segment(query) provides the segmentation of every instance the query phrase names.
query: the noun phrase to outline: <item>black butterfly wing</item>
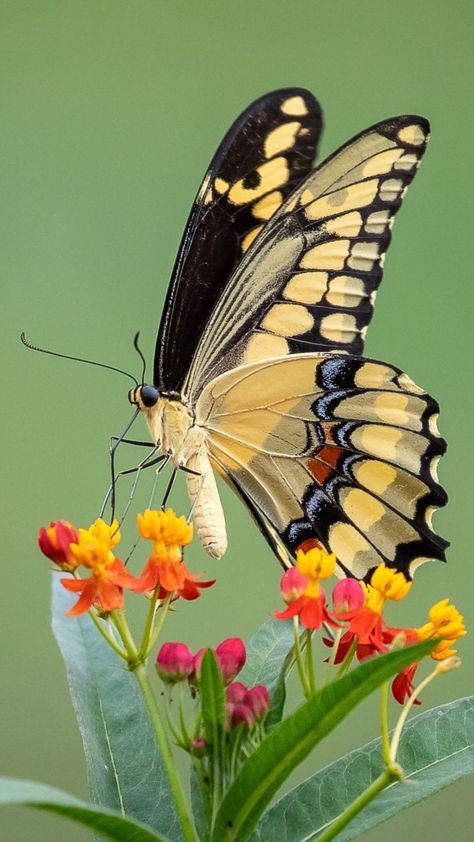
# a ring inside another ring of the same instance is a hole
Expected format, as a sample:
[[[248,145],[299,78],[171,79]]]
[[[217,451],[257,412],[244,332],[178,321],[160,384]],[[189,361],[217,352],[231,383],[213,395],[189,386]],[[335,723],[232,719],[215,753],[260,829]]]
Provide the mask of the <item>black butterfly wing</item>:
[[[227,289],[217,303],[199,344],[186,383],[186,392],[193,400],[208,382],[222,372],[254,360],[303,352],[344,350],[348,353],[362,354],[365,333],[371,318],[376,291],[381,281],[385,254],[390,242],[393,221],[426,147],[429,126],[425,118],[404,115],[378,123],[351,140],[306,178],[273,217],[237,267]]]
[[[232,125],[213,158],[199,190],[188,220],[170,282],[157,339],[154,366],[154,383],[163,391],[179,391],[201,336],[215,304],[240,260],[267,221],[311,171],[322,126],[321,110],[314,96],[304,89],[289,88],[275,91],[262,97],[249,106]]]

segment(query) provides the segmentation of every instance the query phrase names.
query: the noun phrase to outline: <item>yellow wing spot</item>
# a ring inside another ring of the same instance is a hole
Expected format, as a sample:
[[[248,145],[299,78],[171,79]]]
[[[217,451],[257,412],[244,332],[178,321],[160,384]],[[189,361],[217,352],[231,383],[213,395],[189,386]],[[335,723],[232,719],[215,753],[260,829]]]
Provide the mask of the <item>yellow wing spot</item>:
[[[380,189],[380,197],[382,201],[394,201],[397,199],[403,188],[403,182],[399,179],[388,179],[382,183]]]
[[[352,436],[355,445],[365,452],[369,453],[374,456],[389,461],[397,461],[397,455],[398,445],[401,444],[404,434],[402,430],[393,427],[374,424],[365,424],[355,430]]]
[[[345,261],[349,253],[350,243],[349,239],[331,241],[314,247],[308,250],[301,260],[300,263],[301,268],[307,269],[336,270],[342,269]]]
[[[409,392],[412,392],[416,394],[426,394],[425,390],[419,387],[407,374],[403,373],[398,377],[398,381],[401,388]]]
[[[431,460],[429,469],[431,477],[438,483],[438,467],[441,456],[436,454]]]
[[[362,215],[358,212],[351,212],[353,213],[342,214],[342,215],[330,220],[326,224],[326,229],[328,233],[340,236],[354,237],[358,235],[362,226]]]
[[[284,297],[293,301],[305,304],[316,304],[322,300],[327,288],[328,273],[324,272],[302,272],[294,275],[287,284],[283,292]]]
[[[426,139],[426,135],[418,124],[414,124],[403,127],[398,133],[398,138],[402,143],[406,143],[417,146],[422,145]]]
[[[314,322],[313,318],[305,306],[297,304],[292,304],[276,303],[268,312],[262,321],[261,326],[263,329],[285,336],[297,336],[305,333],[312,329]]]
[[[343,275],[333,277],[329,283],[329,290],[325,298],[329,304],[339,307],[357,307],[363,298],[367,296],[364,282],[361,278]]]
[[[418,157],[412,153],[407,153],[396,162],[394,166],[394,170],[401,170],[408,171],[412,169],[418,165],[419,161]]]
[[[375,460],[365,460],[354,465],[353,470],[355,476],[358,483],[379,496],[383,495],[387,490],[397,479],[397,470],[391,465]]]
[[[361,530],[367,533],[376,523],[382,519],[385,514],[386,510],[383,504],[368,493],[360,489],[353,488],[342,494],[344,512]]]
[[[351,249],[351,255],[347,262],[352,269],[360,271],[371,271],[375,261],[379,258],[378,244],[373,242],[356,242]]]
[[[226,181],[225,180],[218,177],[217,177],[214,182],[214,187],[217,193],[222,194],[224,194],[229,188],[230,184]]]
[[[382,234],[387,226],[391,226],[394,218],[390,215],[390,210],[385,210],[381,211],[377,211],[369,215],[365,224],[365,231],[370,234]]]
[[[304,100],[301,96],[294,96],[284,101],[281,106],[281,111],[285,114],[293,116],[303,116],[308,114],[308,109]]]
[[[259,225],[250,230],[247,234],[242,241],[241,246],[242,253],[246,252],[252,244],[264,226],[263,225]]]
[[[367,541],[354,526],[342,522],[338,522],[331,527],[329,533],[329,544],[330,548],[336,555],[339,560],[351,571],[354,576],[362,578],[369,568],[379,564],[382,560]]]
[[[374,409],[378,419],[384,423],[400,426],[412,426],[412,420],[407,410],[410,402],[408,396],[404,394],[393,392],[383,392],[374,398]]]
[[[297,133],[301,127],[301,123],[295,121],[283,124],[272,130],[267,136],[264,141],[264,154],[267,159],[272,157],[293,147],[295,143]]]
[[[397,387],[393,384],[392,379],[395,373],[393,369],[387,366],[378,363],[366,362],[359,368],[354,377],[354,385],[360,388],[370,388],[374,389],[385,388],[394,389]]]
[[[394,149],[390,149],[373,156],[363,165],[362,173],[365,178],[390,172],[394,164],[403,155],[403,149],[396,148]]]
[[[376,196],[379,182],[378,179],[370,179],[333,192],[315,201],[306,208],[306,217],[311,220],[323,218],[367,206],[371,204]]]
[[[204,205],[208,205],[213,199],[213,191],[211,186],[205,193],[203,201]]]
[[[254,362],[260,360],[289,354],[289,346],[287,340],[280,336],[276,336],[272,334],[261,332],[253,335],[250,339],[245,350],[244,363]]]
[[[267,220],[273,215],[283,202],[283,194],[279,191],[273,191],[254,204],[252,208],[252,213],[255,218]]]
[[[301,194],[299,198],[300,206],[304,206],[313,201],[315,197],[312,191],[308,188],[306,188]]]
[[[293,193],[291,198],[288,202],[285,207],[285,213],[291,213],[295,208],[297,204],[299,196],[298,195]]]
[[[323,337],[334,342],[350,343],[354,340],[358,332],[356,320],[355,316],[351,314],[341,313],[333,313],[321,319],[320,328],[320,332]]]
[[[429,430],[432,435],[436,437],[440,437],[440,434],[437,423],[439,417],[439,413],[435,413],[430,416],[428,423]]]
[[[245,187],[242,179],[234,183],[230,189],[228,194],[228,198],[231,203],[237,205],[245,204],[259,198],[265,194],[281,186],[287,182],[289,177],[289,171],[288,164],[285,158],[281,156],[268,161],[257,168],[256,172],[259,177],[259,183],[254,187]]]

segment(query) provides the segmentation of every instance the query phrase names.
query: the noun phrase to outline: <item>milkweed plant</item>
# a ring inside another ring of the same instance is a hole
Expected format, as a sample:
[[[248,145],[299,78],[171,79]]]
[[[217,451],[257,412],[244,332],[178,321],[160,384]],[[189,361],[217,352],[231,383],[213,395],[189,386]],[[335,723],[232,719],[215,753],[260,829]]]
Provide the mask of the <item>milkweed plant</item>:
[[[135,576],[116,555],[121,538],[118,521],[108,524],[100,518],[86,530],[62,520],[39,530],[39,548],[61,574],[55,577],[53,592],[53,628],[66,664],[70,690],[85,749],[91,798],[88,804],[49,786],[3,778],[1,802],[27,805],[60,814],[93,830],[97,838],[134,842],[244,842],[356,839],[391,815],[419,801],[474,769],[473,746],[473,699],[466,698],[408,717],[431,682],[459,666],[455,644],[466,632],[462,615],[446,597],[434,605],[416,628],[391,627],[384,618],[384,603],[408,598],[414,585],[402,573],[383,564],[374,569],[369,585],[354,579],[339,579],[330,590],[337,559],[312,539],[298,549],[295,565],[281,579],[282,603],[246,644],[235,636],[193,652],[192,641],[168,641],[166,621],[170,611],[179,612],[182,600],[195,601],[216,583],[188,570],[182,551],[192,542],[193,526],[171,509],[138,514],[138,532],[151,548],[142,572]],[[284,795],[276,795],[290,774],[365,697],[376,690],[380,695],[380,737],[319,770]],[[298,677],[302,700],[295,710],[286,710],[286,681],[293,669]],[[143,628],[132,631],[127,618],[128,600],[142,600]],[[390,693],[399,705],[398,717],[389,730],[388,704]],[[179,751],[189,759],[189,780],[180,777]],[[327,656],[318,663],[322,643]]]

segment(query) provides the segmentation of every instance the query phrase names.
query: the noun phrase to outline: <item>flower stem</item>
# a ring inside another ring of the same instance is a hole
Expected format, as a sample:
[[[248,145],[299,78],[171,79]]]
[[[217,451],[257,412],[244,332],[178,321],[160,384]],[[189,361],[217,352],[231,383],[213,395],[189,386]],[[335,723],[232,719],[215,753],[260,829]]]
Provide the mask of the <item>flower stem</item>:
[[[350,665],[356,652],[358,644],[358,638],[359,637],[355,636],[341,664],[337,673],[338,678],[342,677],[346,672]]]
[[[383,757],[386,767],[390,765],[392,759],[390,745],[388,727],[388,697],[389,685],[387,681],[382,685],[381,692],[381,740]]]
[[[138,661],[138,652],[127,622],[124,610],[121,608],[111,612],[111,617],[120,635],[127,657],[128,664],[130,669],[134,669]]]
[[[389,765],[384,770],[361,795],[352,802],[317,838],[317,842],[329,842],[337,837],[337,836],[349,823],[354,818],[376,797],[379,793],[393,782],[400,779],[401,775],[401,770],[396,766]]]
[[[96,628],[111,647],[122,659],[127,660],[128,656],[127,653],[106,630],[103,626],[99,619],[91,609],[88,613]]]
[[[294,643],[294,653],[299,677],[305,697],[309,698],[311,694],[306,675],[302,658],[299,634],[299,622],[297,617],[293,617]]]
[[[410,710],[421,693],[426,687],[438,674],[438,668],[436,667],[414,690],[412,694],[407,700],[403,708],[394,730],[390,747],[390,753],[392,761],[395,762],[402,730]]]
[[[142,638],[139,650],[139,654],[144,660],[147,656],[150,639],[154,624],[155,615],[157,607],[157,602],[159,590],[159,583],[151,596]]]
[[[333,640],[332,648],[328,663],[330,667],[334,666],[339,646],[340,640],[342,636],[343,628],[339,627],[334,635]]]
[[[309,688],[311,695],[315,695],[317,691],[315,679],[313,658],[312,635],[311,629],[306,629],[306,657],[307,673]]]
[[[161,605],[161,614],[159,619],[154,629],[151,634],[145,656],[146,658],[154,646],[161,631],[163,624],[165,620],[173,597],[173,593],[169,593],[167,597],[163,601]]]
[[[184,842],[196,842],[196,839],[180,780],[177,774],[171,750],[160,717],[156,701],[144,664],[140,663],[134,668],[134,673],[146,704],[155,733],[157,741],[173,795],[182,830]]]

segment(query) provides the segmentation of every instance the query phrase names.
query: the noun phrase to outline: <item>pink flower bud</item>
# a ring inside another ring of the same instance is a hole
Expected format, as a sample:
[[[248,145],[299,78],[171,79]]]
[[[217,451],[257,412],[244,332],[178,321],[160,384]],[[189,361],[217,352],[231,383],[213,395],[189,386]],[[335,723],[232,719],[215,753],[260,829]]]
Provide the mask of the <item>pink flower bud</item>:
[[[236,705],[228,705],[228,712],[231,729],[242,724],[248,728],[252,728],[255,722],[255,717],[253,711],[245,704],[240,704]]]
[[[227,686],[226,691],[226,701],[234,705],[237,705],[243,702],[245,695],[247,692],[247,687],[243,683],[239,682],[233,682]]]
[[[244,642],[239,638],[230,638],[225,640],[216,648],[215,653],[223,675],[224,684],[229,684],[242,669],[246,661],[246,652]]]
[[[38,543],[41,550],[44,554],[62,569],[66,571],[74,570],[78,563],[70,553],[70,543],[78,543],[78,534],[72,525],[67,521],[60,521],[56,522],[51,522],[49,528],[40,528],[38,536]]]
[[[307,577],[301,574],[295,566],[285,571],[280,583],[280,587],[283,598],[286,604],[290,604],[303,595],[305,589],[309,581]]]
[[[191,754],[196,757],[200,758],[205,756],[207,748],[206,740],[203,737],[199,737],[192,740],[191,745]]]
[[[270,707],[270,698],[267,688],[263,685],[257,685],[246,692],[243,700],[243,704],[251,709],[256,719],[260,720],[264,719]]]
[[[339,614],[343,614],[354,611],[362,607],[364,603],[365,597],[363,589],[359,581],[352,578],[346,578],[339,581],[334,587],[332,593],[332,598],[334,611]]]
[[[193,657],[191,652],[185,644],[178,642],[173,643],[165,643],[161,648],[158,654],[156,662],[156,668],[161,679],[165,682],[174,684],[189,677],[193,670]]]

